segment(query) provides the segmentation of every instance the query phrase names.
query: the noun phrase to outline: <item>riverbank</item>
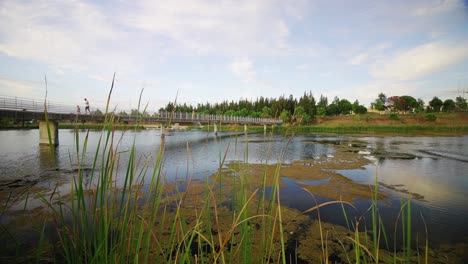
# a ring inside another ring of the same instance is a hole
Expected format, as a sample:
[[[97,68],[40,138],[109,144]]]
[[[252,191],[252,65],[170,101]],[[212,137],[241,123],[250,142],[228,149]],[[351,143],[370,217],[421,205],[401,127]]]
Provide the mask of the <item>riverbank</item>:
[[[280,126],[274,127],[274,132],[279,134],[284,133],[323,133],[344,134],[367,135],[380,135],[384,136],[393,135],[405,135],[410,136],[415,135],[440,136],[463,135],[468,134],[468,125],[452,126],[410,125],[318,125],[316,126]]]
[[[461,112],[459,113],[440,113],[434,114],[435,120],[429,120],[427,114],[382,114],[373,113],[361,115],[328,116],[319,118],[310,125],[299,125],[291,123],[277,126],[267,125],[267,132],[273,132],[277,134],[294,133],[323,133],[344,134],[367,135],[426,135],[430,136],[459,135],[464,135],[468,134],[468,113]],[[240,124],[226,125],[217,125],[218,131],[240,132],[244,132],[244,125]],[[248,132],[264,132],[264,125],[247,125]],[[204,126],[190,126],[189,128],[209,131],[213,131],[213,125],[208,125]]]
[[[382,114],[373,113],[362,115],[351,115],[328,117],[319,118],[311,125],[306,126],[288,125],[278,126],[274,128],[274,132],[281,133],[291,132],[298,133],[327,133],[350,134],[369,135],[367,134],[378,135],[427,135],[431,136],[456,135],[464,135],[468,134],[468,113],[464,112],[458,113],[438,113],[428,116],[428,114]]]

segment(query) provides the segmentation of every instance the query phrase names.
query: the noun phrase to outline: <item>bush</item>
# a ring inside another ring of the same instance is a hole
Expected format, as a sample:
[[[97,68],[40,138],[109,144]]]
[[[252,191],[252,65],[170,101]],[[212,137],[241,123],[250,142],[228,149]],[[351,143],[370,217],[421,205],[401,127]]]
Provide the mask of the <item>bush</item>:
[[[437,117],[434,113],[430,113],[426,114],[426,120],[429,121],[433,122],[436,121]]]
[[[389,119],[392,120],[399,120],[399,118],[397,114],[393,113],[391,115],[390,113]]]
[[[365,117],[367,123],[368,122],[373,119],[372,118],[371,116],[367,114]]]
[[[358,115],[357,113],[354,117],[354,121],[356,122],[360,122],[361,120],[359,113]]]

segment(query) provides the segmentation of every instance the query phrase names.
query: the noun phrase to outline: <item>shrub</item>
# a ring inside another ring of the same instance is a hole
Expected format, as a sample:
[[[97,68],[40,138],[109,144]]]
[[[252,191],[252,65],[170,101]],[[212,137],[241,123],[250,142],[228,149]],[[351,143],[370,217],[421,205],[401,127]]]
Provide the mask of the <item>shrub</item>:
[[[367,114],[365,117],[367,123],[368,122],[373,119],[372,118],[371,116]]]
[[[390,113],[389,119],[392,120],[399,120],[399,118],[397,114],[393,113],[391,115]]]
[[[357,113],[354,117],[354,121],[356,122],[360,122],[361,120],[359,113],[358,115]]]
[[[433,122],[436,121],[437,117],[434,113],[430,113],[426,114],[426,120],[429,121]]]

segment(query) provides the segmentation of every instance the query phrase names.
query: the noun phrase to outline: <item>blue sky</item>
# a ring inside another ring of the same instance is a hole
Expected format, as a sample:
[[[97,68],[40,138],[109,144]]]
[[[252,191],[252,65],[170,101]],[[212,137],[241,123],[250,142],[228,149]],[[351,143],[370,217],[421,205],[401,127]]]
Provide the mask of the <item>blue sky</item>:
[[[153,111],[173,100],[179,90],[178,101],[194,104],[201,102],[217,102],[223,100],[254,99],[260,96],[275,97],[292,94],[297,97],[310,90],[318,98],[322,93],[331,99],[336,96],[368,105],[381,91],[388,95],[410,95],[428,102],[434,95],[442,98],[456,98],[458,90],[468,89],[468,1],[447,0],[397,1],[288,1],[274,0],[266,1],[244,0],[230,1],[196,0],[148,1],[144,0],[120,1],[67,1],[37,0],[31,1],[1,0],[0,5],[0,95],[42,99],[45,93],[44,75],[48,74],[48,100],[70,104],[83,104],[83,97],[88,97],[93,107],[105,104],[113,73],[116,72],[116,84],[112,100],[121,109],[136,108],[140,91],[144,87],[143,101]]]

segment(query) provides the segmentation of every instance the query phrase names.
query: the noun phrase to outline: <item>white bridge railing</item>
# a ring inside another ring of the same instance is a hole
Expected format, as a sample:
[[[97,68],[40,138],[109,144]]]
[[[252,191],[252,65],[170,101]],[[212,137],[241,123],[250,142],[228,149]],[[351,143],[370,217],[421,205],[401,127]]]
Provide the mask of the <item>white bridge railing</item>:
[[[190,113],[184,112],[176,112],[160,111],[159,113],[155,113],[151,116],[147,115],[138,117],[117,115],[124,120],[133,121],[138,119],[143,122],[166,122],[170,120],[173,122],[199,122],[204,123],[208,122],[241,123],[266,124],[281,124],[282,120],[270,118],[252,117],[230,116],[222,115],[202,114],[194,112]],[[0,110],[5,110],[23,112],[45,112],[44,101],[40,101],[32,99],[18,97],[0,96]],[[47,101],[46,105],[48,113],[65,114],[77,114],[77,107],[75,106]],[[81,115],[85,116],[84,107],[81,107]],[[99,106],[102,110],[106,107]],[[90,110],[97,109],[95,106]],[[111,106],[110,109],[114,109]]]
[[[162,119],[167,120],[171,119],[175,122],[182,121],[205,122],[213,122],[236,123],[244,123],[267,124],[282,124],[282,120],[270,118],[252,117],[231,116],[223,115],[201,114],[194,112],[191,113],[187,112],[175,112],[161,111],[158,113],[158,117],[152,117],[143,119],[148,120],[155,119],[153,120]]]

